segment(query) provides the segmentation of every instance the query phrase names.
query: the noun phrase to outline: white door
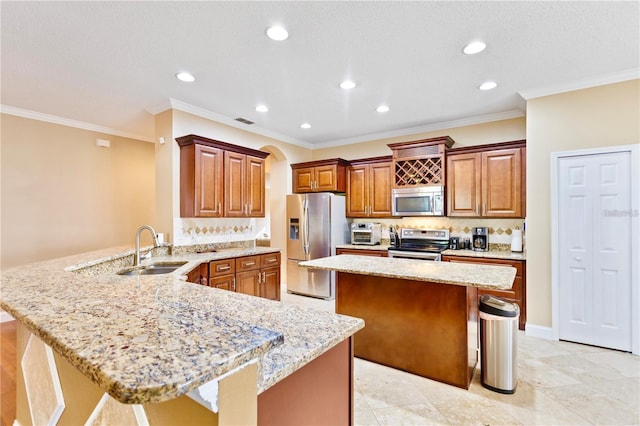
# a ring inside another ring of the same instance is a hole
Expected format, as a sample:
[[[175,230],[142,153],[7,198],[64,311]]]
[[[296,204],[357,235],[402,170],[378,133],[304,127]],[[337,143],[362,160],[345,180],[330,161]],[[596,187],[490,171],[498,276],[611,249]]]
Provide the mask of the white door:
[[[559,339],[630,351],[631,346],[631,195],[630,152],[613,153],[559,158],[559,193],[558,205],[559,217],[558,232],[559,246]]]

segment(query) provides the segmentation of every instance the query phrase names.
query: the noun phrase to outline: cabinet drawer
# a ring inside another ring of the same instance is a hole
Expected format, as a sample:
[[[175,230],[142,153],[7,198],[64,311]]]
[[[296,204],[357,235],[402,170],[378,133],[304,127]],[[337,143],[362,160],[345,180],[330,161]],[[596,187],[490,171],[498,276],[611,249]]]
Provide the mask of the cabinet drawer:
[[[263,268],[271,267],[280,265],[281,257],[280,251],[276,253],[273,253],[265,254],[261,256],[261,262],[260,267]]]
[[[234,274],[236,269],[236,264],[234,258],[230,259],[227,259],[215,261],[211,261],[209,264],[210,275],[211,277],[223,275]]]
[[[247,271],[261,268],[260,267],[260,255],[254,256],[248,256],[237,258],[235,260],[236,273],[237,272]]]
[[[359,255],[363,256],[382,257],[388,257],[387,250],[380,250],[358,249],[344,249],[340,248],[336,250],[336,255],[343,254]]]

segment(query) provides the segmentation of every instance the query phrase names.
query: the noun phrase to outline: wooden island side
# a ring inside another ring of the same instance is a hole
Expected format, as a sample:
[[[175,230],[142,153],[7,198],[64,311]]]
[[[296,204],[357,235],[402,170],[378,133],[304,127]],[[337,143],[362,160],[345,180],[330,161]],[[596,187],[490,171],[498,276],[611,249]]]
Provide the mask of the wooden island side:
[[[468,389],[478,360],[477,293],[479,288],[505,289],[512,285],[515,275],[515,268],[496,266],[456,264],[405,259],[380,258],[352,255],[340,255],[300,263],[305,267],[337,271],[336,290],[336,312],[365,319],[366,327],[354,334],[354,352],[355,356],[435,380]]]

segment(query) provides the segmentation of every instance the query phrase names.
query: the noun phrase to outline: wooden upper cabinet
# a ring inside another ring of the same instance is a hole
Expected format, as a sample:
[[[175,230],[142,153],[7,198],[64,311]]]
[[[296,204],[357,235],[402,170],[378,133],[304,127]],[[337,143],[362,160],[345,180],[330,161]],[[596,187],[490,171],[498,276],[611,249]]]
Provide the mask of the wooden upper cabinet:
[[[225,154],[225,217],[265,217],[265,170],[264,159],[227,151]]]
[[[188,135],[175,139],[180,146],[181,158],[180,166],[181,210],[181,217],[265,217],[265,159],[268,153],[194,135]]]
[[[522,210],[521,190],[522,162],[521,151],[518,147],[514,149],[506,149],[487,152],[482,154],[482,172],[483,216],[514,217],[523,217]]]
[[[481,215],[481,156],[475,152],[468,154],[463,154],[449,155],[447,158],[447,177],[446,181],[447,195],[447,216],[468,216],[472,217]]]
[[[491,145],[486,145],[455,150],[461,152],[451,153],[447,156],[447,216],[490,217],[524,217],[526,213],[525,170],[525,155],[524,140],[515,142]]]
[[[180,153],[181,175],[180,182],[181,198],[180,211],[181,217],[221,217],[223,213],[222,205],[223,199],[223,153],[221,149],[200,145],[189,145],[182,148]]]
[[[351,166],[347,168],[346,217],[391,217],[391,199],[392,171],[393,165],[391,157],[378,157],[367,159],[353,161]]]
[[[345,192],[346,188],[346,169],[349,164],[345,159],[335,159],[323,160],[301,163],[291,164],[293,175],[293,193],[326,192]]]

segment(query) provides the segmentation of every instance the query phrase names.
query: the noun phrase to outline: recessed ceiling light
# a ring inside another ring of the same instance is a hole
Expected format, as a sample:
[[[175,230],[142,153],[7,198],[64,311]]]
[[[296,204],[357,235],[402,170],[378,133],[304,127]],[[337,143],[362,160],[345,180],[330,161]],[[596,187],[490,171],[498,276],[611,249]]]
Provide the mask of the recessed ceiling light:
[[[269,38],[276,41],[282,41],[287,39],[288,37],[288,33],[286,29],[281,26],[276,25],[271,27],[267,28],[266,33]]]
[[[466,54],[471,55],[476,54],[483,51],[486,47],[486,44],[480,41],[475,41],[471,43],[464,47],[463,52]]]
[[[311,126],[309,123],[304,123],[299,126],[304,129],[308,129],[312,127]]]
[[[265,105],[257,105],[255,109],[256,111],[261,112],[268,112],[269,110],[267,106]]]
[[[494,89],[496,86],[497,88],[497,83],[492,81],[487,81],[489,82],[482,83],[478,88],[479,90],[483,90],[484,91]]]
[[[340,88],[348,90],[348,89],[352,89],[356,86],[355,82],[348,80],[346,80],[341,83],[340,84]]]
[[[387,112],[389,111],[389,107],[385,105],[381,105],[377,107],[376,111],[382,113]]]
[[[176,73],[176,78],[184,82],[193,82],[195,81],[195,77],[189,73],[187,72],[181,72],[177,74]]]

